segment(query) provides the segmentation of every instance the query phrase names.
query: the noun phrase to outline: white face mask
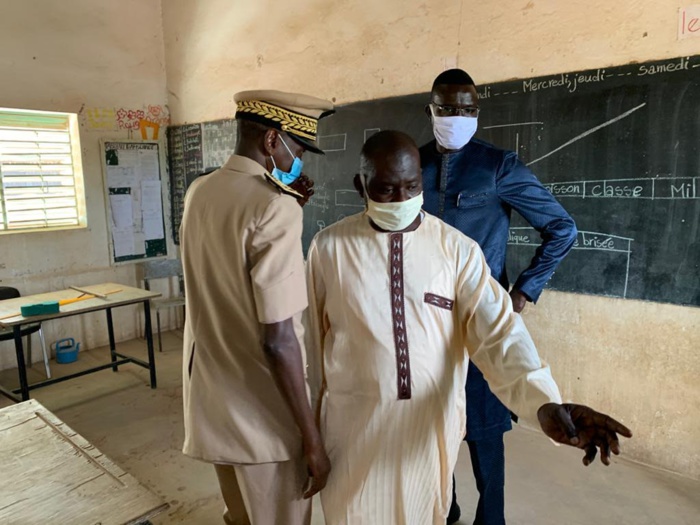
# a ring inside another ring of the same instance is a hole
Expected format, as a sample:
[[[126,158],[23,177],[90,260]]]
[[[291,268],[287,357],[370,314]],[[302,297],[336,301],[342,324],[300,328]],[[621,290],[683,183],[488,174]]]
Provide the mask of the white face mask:
[[[390,231],[402,231],[412,224],[420,212],[423,204],[423,192],[407,201],[382,203],[367,199],[367,214],[376,225],[383,230]]]
[[[365,193],[367,209],[366,212],[374,224],[383,230],[396,232],[401,231],[410,226],[419,214],[423,204],[423,193],[405,201],[383,203],[375,201],[369,198],[366,187],[364,176],[361,176],[362,185],[365,189]]]
[[[474,117],[455,116],[447,117],[441,117],[435,116],[432,106],[429,107],[432,115],[433,131],[438,144],[447,150],[458,150],[464,147],[471,139],[477,130],[478,122],[478,118]]]

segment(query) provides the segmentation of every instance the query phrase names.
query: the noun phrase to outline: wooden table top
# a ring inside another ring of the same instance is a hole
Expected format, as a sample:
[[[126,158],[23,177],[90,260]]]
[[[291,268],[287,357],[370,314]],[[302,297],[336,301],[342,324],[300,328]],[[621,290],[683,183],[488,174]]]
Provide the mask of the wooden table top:
[[[133,524],[151,517],[166,509],[168,505],[133,477],[122,470],[87,441],[35,400],[30,400],[0,410],[0,470],[3,480],[0,486],[0,523],[15,524],[45,523],[66,524],[98,524],[104,525]]]
[[[115,283],[106,283],[98,285],[81,286],[81,288],[103,294],[116,290],[121,291],[108,295],[106,299],[96,298],[81,301],[66,305],[60,307],[60,312],[46,315],[23,317],[20,313],[21,306],[30,304],[76,298],[82,293],[71,289],[26,296],[0,301],[0,328],[8,328],[17,325],[25,324],[53,319],[119,306],[141,302],[145,300],[160,297],[159,293]],[[4,318],[12,314],[19,314],[12,317]]]

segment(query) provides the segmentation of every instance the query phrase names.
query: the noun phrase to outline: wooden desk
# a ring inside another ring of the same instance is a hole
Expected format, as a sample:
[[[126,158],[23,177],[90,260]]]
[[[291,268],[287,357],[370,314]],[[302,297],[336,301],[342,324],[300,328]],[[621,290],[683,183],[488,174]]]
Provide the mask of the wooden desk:
[[[0,410],[0,469],[4,481],[0,486],[0,523],[21,525],[41,523],[87,525],[136,524],[168,508],[167,504],[131,476],[123,471],[87,441],[34,399]]]
[[[162,294],[141,289],[112,283],[84,287],[101,294],[120,288],[120,292],[108,295],[106,299],[95,298],[73,303],[60,307],[60,312],[46,315],[26,317],[19,315],[8,318],[4,317],[19,312],[22,305],[26,305],[49,301],[56,301],[78,297],[81,293],[71,289],[0,301],[0,327],[13,329],[19,376],[20,388],[11,391],[0,386],[0,393],[16,401],[29,400],[29,391],[109,368],[117,372],[120,365],[130,363],[149,369],[152,389],[157,387],[150,309],[150,300],[158,297]],[[21,333],[21,325],[78,315],[101,310],[106,310],[110,348],[111,363],[91,368],[72,374],[28,385]],[[145,328],[148,352],[148,362],[116,352],[112,315],[112,308],[138,303],[144,303]]]

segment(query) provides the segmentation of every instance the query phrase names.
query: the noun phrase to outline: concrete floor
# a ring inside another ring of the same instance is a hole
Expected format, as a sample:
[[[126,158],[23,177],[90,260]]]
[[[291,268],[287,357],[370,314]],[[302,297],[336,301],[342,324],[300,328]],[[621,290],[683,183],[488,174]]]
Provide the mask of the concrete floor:
[[[91,442],[120,466],[171,504],[169,510],[152,520],[154,524],[223,524],[221,517],[223,506],[212,467],[184,457],[180,452],[183,437],[181,403],[181,332],[170,332],[164,335],[164,353],[157,354],[158,390],[148,389],[148,371],[132,365],[125,365],[118,373],[105,371],[35,391],[33,396]],[[650,468],[618,457],[608,469],[599,463],[585,469],[581,463],[581,453],[567,447],[555,447],[540,434],[518,427],[507,435],[507,518],[509,525],[576,525],[609,524],[660,525],[700,523],[700,482]],[[463,511],[462,525],[471,523],[476,501],[476,492],[471,476],[468,451],[464,447],[459,460],[457,476],[459,501]],[[82,353],[78,362],[71,365],[51,364],[56,375],[109,360],[106,348]],[[136,340],[120,344],[120,352],[145,356],[145,342]],[[15,370],[0,371],[0,383],[13,387],[17,382]],[[319,503],[315,500],[313,525],[324,524]],[[42,366],[35,363],[29,381],[40,381]],[[9,405],[10,401],[0,396],[0,407]]]

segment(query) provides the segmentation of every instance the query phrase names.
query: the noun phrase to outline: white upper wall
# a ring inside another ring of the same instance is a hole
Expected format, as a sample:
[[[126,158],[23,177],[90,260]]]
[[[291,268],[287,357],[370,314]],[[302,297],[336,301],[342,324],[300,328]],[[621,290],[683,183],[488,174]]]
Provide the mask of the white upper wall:
[[[270,88],[304,92],[344,103],[428,91],[432,80],[445,66],[465,68],[478,83],[490,82],[700,53],[700,38],[677,41],[677,10],[686,3],[673,0],[610,1],[606,0],[502,0],[498,1],[454,0],[429,1],[425,0],[295,0],[291,2],[231,0],[168,0],[162,4],[171,113],[175,123],[194,122],[230,117],[235,109],[232,98],[236,90]]]
[[[4,79],[0,86],[0,104],[4,106],[43,110],[78,112],[83,106],[104,107],[140,105],[147,101],[152,104],[166,103],[164,52],[160,0],[72,0],[68,1],[22,0],[3,2],[0,20],[0,70]]]

